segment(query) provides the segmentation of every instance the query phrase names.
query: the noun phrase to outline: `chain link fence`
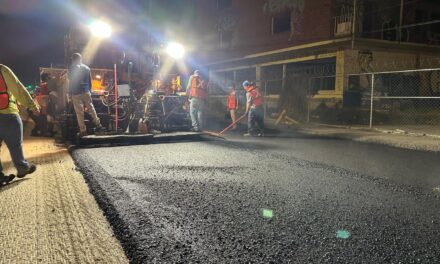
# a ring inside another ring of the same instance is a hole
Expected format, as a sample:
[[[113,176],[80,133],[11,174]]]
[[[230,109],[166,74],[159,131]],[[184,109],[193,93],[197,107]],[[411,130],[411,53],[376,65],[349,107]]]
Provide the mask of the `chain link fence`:
[[[369,126],[403,130],[410,132],[436,134],[440,135],[440,69],[424,69],[426,70],[388,72],[384,72],[371,74],[372,102],[371,106]]]
[[[382,129],[394,131],[440,135],[440,69],[425,69],[419,70],[397,71],[344,75],[344,90],[339,98],[335,93],[335,75],[292,74],[280,79],[262,81],[262,90],[266,97],[265,110],[266,118],[270,122],[275,122],[283,111],[292,119],[299,122],[306,122]]]
[[[404,132],[430,134],[440,135],[440,69],[425,69],[421,70],[416,70],[381,72],[347,75],[344,79],[344,90],[341,102],[337,103],[331,108],[319,106],[312,110],[309,119],[313,122],[319,122],[329,124],[357,126]]]
[[[282,78],[278,76],[267,76],[271,78],[255,82],[265,97],[265,117],[267,124],[276,124],[280,116],[284,113],[288,120],[301,123],[319,123],[323,124],[382,129],[393,131],[440,135],[440,68],[398,71],[375,72],[337,76],[333,67],[322,71],[323,67],[313,68],[303,68],[299,71],[290,71]],[[210,109],[226,109],[226,91],[221,95],[210,94]],[[238,86],[240,111],[244,113],[245,99],[244,91]],[[339,89],[334,88],[338,82]],[[289,123],[283,118],[283,123]]]

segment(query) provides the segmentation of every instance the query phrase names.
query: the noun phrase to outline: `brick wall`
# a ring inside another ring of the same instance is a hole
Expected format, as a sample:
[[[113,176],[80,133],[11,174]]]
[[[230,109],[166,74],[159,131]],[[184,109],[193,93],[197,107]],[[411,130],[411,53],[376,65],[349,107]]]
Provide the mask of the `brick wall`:
[[[210,53],[212,60],[222,59],[271,50],[284,48],[296,45],[330,39],[333,38],[333,32],[334,26],[333,22],[334,10],[334,0],[323,0],[305,1],[305,9],[298,19],[297,30],[290,42],[289,40],[290,32],[272,34],[272,16],[264,12],[263,7],[266,0],[236,0],[232,2],[232,7],[229,11],[222,13],[229,15],[235,19],[236,23],[233,35],[232,46],[219,52],[214,52],[219,48],[218,32],[214,22],[222,15],[215,7],[216,1],[205,1],[201,0],[200,9],[203,13],[198,22],[205,42],[205,46],[211,47],[214,53]]]

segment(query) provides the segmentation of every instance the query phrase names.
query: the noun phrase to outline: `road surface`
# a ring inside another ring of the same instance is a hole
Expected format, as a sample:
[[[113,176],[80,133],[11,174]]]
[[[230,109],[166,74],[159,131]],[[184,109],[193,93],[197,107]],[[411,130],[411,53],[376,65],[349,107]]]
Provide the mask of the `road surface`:
[[[128,256],[133,263],[440,263],[440,197],[433,189],[440,185],[440,158],[438,154],[413,151],[335,139],[324,139],[296,135],[283,138],[232,138],[227,141],[217,140],[74,150],[73,154],[79,168],[84,173],[94,195],[110,221]]]

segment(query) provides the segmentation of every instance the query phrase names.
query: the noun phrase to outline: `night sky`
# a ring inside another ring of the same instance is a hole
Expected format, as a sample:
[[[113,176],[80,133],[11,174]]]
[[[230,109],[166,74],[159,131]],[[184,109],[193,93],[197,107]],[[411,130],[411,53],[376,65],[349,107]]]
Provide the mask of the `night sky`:
[[[119,24],[126,23],[125,27],[130,28],[133,32],[133,25],[138,26],[139,35],[145,35],[145,31],[138,19],[140,17],[145,17],[145,10],[149,0],[108,0],[104,1],[70,0],[0,0],[0,30],[1,34],[0,49],[0,63],[7,65],[13,70],[24,84],[34,84],[39,78],[38,67],[63,66],[65,60],[64,49],[64,37],[68,32],[70,27],[81,23],[86,24],[90,19],[100,15],[111,17],[113,21]],[[190,14],[186,11],[195,9],[189,5],[193,0],[166,0],[152,1],[154,11],[152,19],[159,22],[173,23],[178,26],[187,21]]]
[[[72,18],[68,11],[60,7],[56,0],[0,0],[0,31],[2,36],[0,43],[0,63],[7,65],[13,70],[24,84],[31,84],[38,80],[38,67],[63,63],[64,59],[64,36],[68,29],[69,24]]]

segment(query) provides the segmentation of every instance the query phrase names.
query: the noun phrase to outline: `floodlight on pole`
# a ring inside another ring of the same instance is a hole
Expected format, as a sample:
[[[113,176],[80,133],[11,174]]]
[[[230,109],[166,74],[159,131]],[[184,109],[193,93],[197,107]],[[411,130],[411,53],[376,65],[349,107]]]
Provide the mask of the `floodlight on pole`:
[[[185,49],[183,45],[175,42],[171,42],[173,43],[169,43],[166,48],[166,51],[168,55],[175,59],[182,59],[185,53]]]
[[[95,20],[97,21],[93,21],[89,26],[90,32],[91,30],[92,35],[98,38],[107,38],[111,36],[112,32],[112,27],[108,24],[100,20]]]

